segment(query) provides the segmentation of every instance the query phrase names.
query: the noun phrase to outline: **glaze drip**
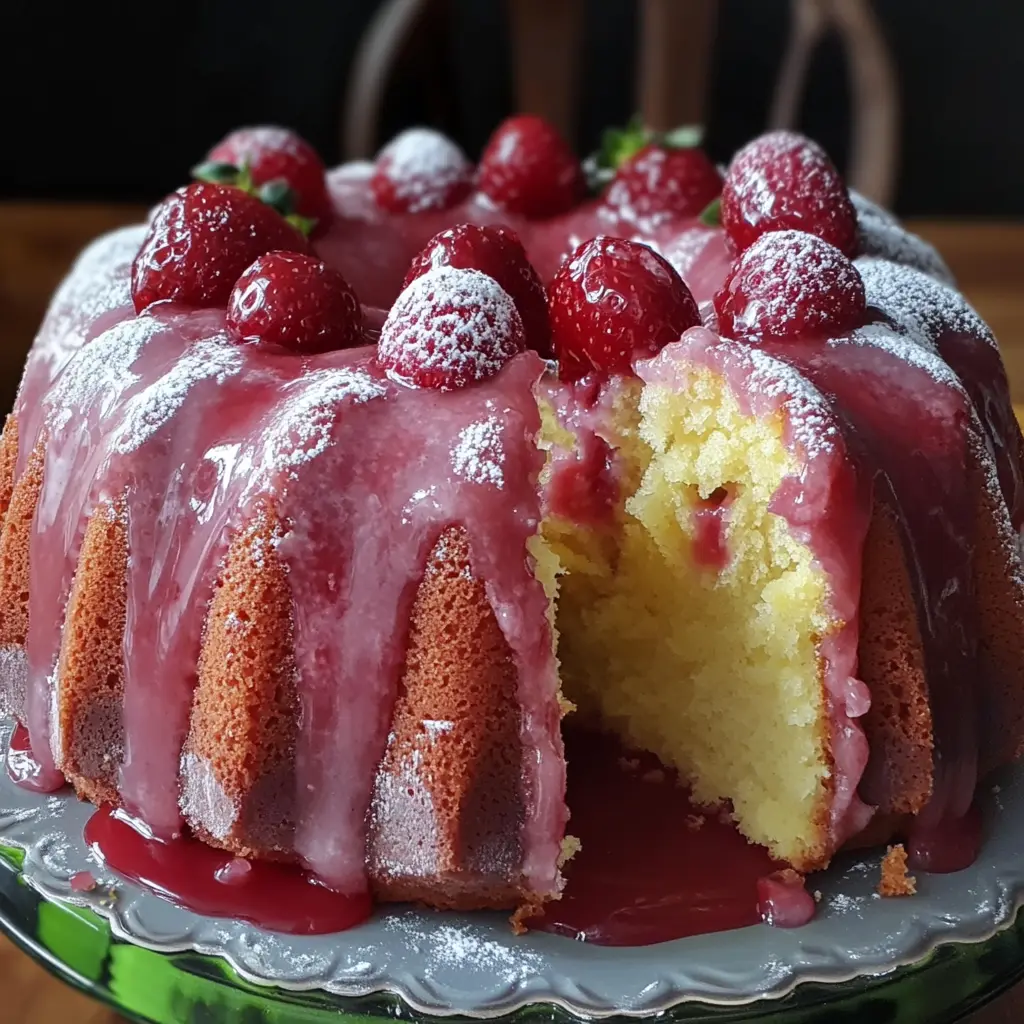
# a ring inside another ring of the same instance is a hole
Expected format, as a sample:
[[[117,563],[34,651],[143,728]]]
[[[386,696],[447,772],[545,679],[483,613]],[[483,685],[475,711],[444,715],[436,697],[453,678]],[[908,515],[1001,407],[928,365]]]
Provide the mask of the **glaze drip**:
[[[934,746],[933,790],[924,822],[961,817],[970,806],[977,779],[977,701],[973,690],[962,682],[971,675],[977,654],[977,628],[974,620],[973,581],[970,572],[974,511],[967,488],[969,445],[973,430],[969,397],[947,365],[882,326],[872,326],[835,340],[768,346],[775,356],[798,368],[830,401],[844,424],[851,451],[863,477],[873,483],[874,501],[888,507],[898,524],[918,612],[926,662]]]
[[[382,377],[368,348],[301,359],[277,350],[231,343],[219,311],[186,312],[168,307],[116,324],[83,347],[47,387],[37,374],[18,397],[25,457],[41,430],[48,435],[41,497],[31,538],[27,724],[42,773],[55,773],[62,745],[52,712],[62,684],[57,670],[63,619],[86,524],[95,509],[122,497],[128,535],[127,614],[124,648],[124,757],[117,786],[126,807],[164,840],[183,833],[178,781],[204,769],[182,757],[207,607],[231,536],[249,520],[261,499],[271,498],[287,529],[278,546],[293,597],[295,662],[302,723],[296,753],[296,853],[315,874],[343,891],[365,890],[364,817],[391,716],[412,595],[433,541],[442,528],[456,522],[467,528],[473,560],[520,670],[523,744],[536,755],[525,760],[524,874],[539,891],[555,891],[564,809],[557,684],[545,594],[525,551],[540,522],[536,483],[542,460],[532,441],[540,422],[531,389],[543,366],[533,353],[521,355],[487,385],[448,393],[405,388]],[[225,822],[214,822],[210,834],[224,834]]]

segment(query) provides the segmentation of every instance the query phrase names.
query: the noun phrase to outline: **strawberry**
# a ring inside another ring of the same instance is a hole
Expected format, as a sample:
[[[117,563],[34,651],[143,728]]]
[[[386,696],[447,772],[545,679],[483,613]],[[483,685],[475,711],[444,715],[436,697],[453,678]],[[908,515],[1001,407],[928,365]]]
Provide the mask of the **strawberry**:
[[[415,278],[400,294],[383,325],[378,345],[378,359],[391,378],[412,386],[451,390],[493,376],[512,358],[526,347],[522,322],[512,299],[493,278],[477,270],[438,266]]]
[[[241,128],[229,134],[209,152],[206,163],[195,169],[195,175],[202,180],[210,180],[220,184],[239,184],[243,167],[252,185],[256,188],[284,182],[291,191],[293,208],[279,211],[286,214],[294,212],[322,223],[330,217],[331,204],[326,185],[324,164],[315,149],[296,133],[284,128],[269,126]],[[232,169],[235,173],[234,178],[229,177]]]
[[[855,212],[843,180],[823,149],[802,135],[786,131],[776,131],[755,139],[734,156],[724,182],[721,205],[721,222],[736,251],[741,252],[764,233],[790,229],[807,232],[832,244],[851,257],[857,248],[857,226]]]
[[[342,275],[314,256],[294,252],[274,251],[258,257],[240,276],[229,298],[226,319],[229,327],[242,341],[278,345],[302,355],[355,347],[365,344],[361,308],[355,292]]]
[[[519,115],[507,119],[494,131],[481,157],[478,172],[478,189],[500,209],[532,219],[546,218],[565,212],[582,199],[586,186],[580,161],[554,127],[540,117],[532,115]]]
[[[701,149],[694,147],[673,148],[663,144],[650,143],[620,165],[603,199],[603,204],[623,219],[648,231],[667,221],[680,218],[694,218],[700,215],[721,192],[723,180],[716,167]]]
[[[224,306],[241,272],[257,257],[272,250],[309,251],[306,238],[269,205],[236,187],[196,182],[169,195],[156,208],[146,236],[132,266],[131,293],[137,313],[156,301],[171,300],[193,307]]]
[[[838,335],[862,325],[866,316],[865,288],[857,268],[838,248],[819,238],[804,232],[788,230],[764,234],[739,257],[714,301],[721,336],[751,341],[762,339],[785,340]]]
[[[460,224],[434,236],[420,254],[413,259],[404,282],[404,287],[434,267],[443,266],[479,270],[493,278],[513,299],[523,324],[527,345],[546,357],[552,355],[546,293],[539,276],[529,260],[517,235],[510,229],[498,226],[479,226],[471,224]]]
[[[549,287],[549,313],[560,378],[571,382],[594,370],[605,373],[632,374],[634,359],[652,356],[669,343],[677,340],[686,329],[701,324],[697,303],[683,281],[667,261],[643,244],[601,235],[578,246],[556,274]]]
[[[447,209],[457,204],[468,195],[472,187],[473,167],[457,145],[441,133],[425,128],[413,128],[400,133],[378,153],[369,186],[379,206],[392,213],[417,213],[422,211]]]

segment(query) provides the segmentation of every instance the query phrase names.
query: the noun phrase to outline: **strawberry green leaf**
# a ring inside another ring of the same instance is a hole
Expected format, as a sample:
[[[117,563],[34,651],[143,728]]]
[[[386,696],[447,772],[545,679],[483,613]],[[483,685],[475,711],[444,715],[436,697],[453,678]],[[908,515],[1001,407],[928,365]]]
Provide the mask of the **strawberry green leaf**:
[[[703,224],[713,227],[717,227],[721,225],[721,198],[716,196],[699,215],[699,219]]]
[[[584,171],[592,191],[598,192],[613,178],[617,168],[642,149],[652,138],[652,134],[643,125],[639,115],[635,115],[624,128],[607,128],[603,133],[601,146],[583,162]]]
[[[237,185],[240,173],[240,169],[233,164],[219,161],[206,161],[192,168],[191,173],[194,179],[207,183],[227,185]]]
[[[244,161],[239,169],[237,179],[235,183],[237,187],[250,194],[255,194],[255,184],[252,178],[250,165],[248,161]]]
[[[603,136],[601,153],[603,165],[616,169],[642,149],[655,138],[652,133],[644,127],[639,115],[634,115],[625,128],[617,128],[607,129]]]
[[[316,218],[304,217],[296,213],[292,213],[285,216],[286,221],[297,229],[308,238],[318,222]]]
[[[259,188],[257,195],[263,202],[277,210],[281,215],[286,217],[295,212],[296,202],[296,194],[285,179],[279,178],[265,183]]]
[[[601,146],[582,163],[591,191],[599,192],[610,182],[619,168],[648,145],[653,144],[670,149],[697,148],[701,145],[704,134],[703,126],[691,125],[682,126],[663,133],[655,132],[645,127],[639,115],[635,115],[624,128],[607,128],[603,134]]]

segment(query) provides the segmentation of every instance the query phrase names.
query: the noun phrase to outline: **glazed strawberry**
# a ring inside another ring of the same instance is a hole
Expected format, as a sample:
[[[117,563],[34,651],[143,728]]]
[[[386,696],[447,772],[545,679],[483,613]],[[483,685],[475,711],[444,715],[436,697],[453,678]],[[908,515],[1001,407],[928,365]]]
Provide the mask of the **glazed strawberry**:
[[[669,220],[698,217],[722,191],[722,178],[716,167],[701,149],[694,147],[673,148],[653,143],[646,146],[619,166],[602,202],[620,217],[645,229],[651,229]]]
[[[193,307],[224,306],[240,274],[256,257],[273,250],[308,252],[307,239],[268,204],[235,187],[196,182],[169,195],[156,208],[146,236],[132,266],[131,293],[137,313],[156,301],[171,300]]]
[[[210,151],[206,160],[216,164],[227,164],[240,169],[246,167],[253,186],[263,186],[276,181],[286,182],[294,195],[294,213],[323,222],[330,216],[331,205],[326,185],[324,164],[315,149],[295,132],[275,126],[241,128],[231,133]]]
[[[632,374],[634,360],[654,355],[670,342],[676,341],[685,330],[701,323],[697,304],[683,280],[665,260],[643,244],[602,235],[580,245],[557,272],[549,287],[549,311],[555,352],[559,362],[559,378],[573,381],[594,370],[606,373]]]
[[[785,340],[838,335],[862,325],[865,319],[865,288],[857,268],[839,249],[818,237],[802,232],[789,230],[764,234],[739,257],[724,285],[713,300],[719,321],[719,333],[724,337],[753,341],[762,339]]]
[[[413,128],[400,133],[378,154],[370,184],[371,190],[379,206],[392,213],[413,213],[450,208],[466,197],[472,188],[473,166],[456,144],[441,133],[425,128]]]
[[[362,313],[356,293],[342,275],[314,256],[292,252],[274,251],[258,257],[243,273],[235,285],[228,302],[227,325],[240,339],[249,342],[279,345],[297,353],[310,354],[364,345]]]
[[[855,212],[842,178],[822,148],[802,135],[786,131],[776,131],[755,139],[736,154],[728,170],[722,191],[721,222],[736,251],[743,251],[765,232],[793,229],[810,233],[834,245],[847,255],[854,255],[857,243],[857,228]]]
[[[533,115],[519,115],[507,119],[493,133],[481,157],[478,172],[478,189],[499,208],[529,218],[546,218],[565,212],[579,202],[586,189],[581,163],[556,129],[543,119]]]
[[[525,347],[524,329],[513,300],[492,277],[476,270],[439,266],[414,279],[399,296],[384,323],[378,345],[378,359],[390,377],[404,383],[419,387],[447,390],[461,387],[492,376]]]
[[[546,357],[552,355],[546,293],[539,276],[531,264],[517,235],[510,229],[498,226],[479,226],[471,224],[461,224],[436,235],[412,262],[404,282],[404,287],[434,267],[445,266],[479,270],[493,278],[513,299],[522,321],[528,346]]]

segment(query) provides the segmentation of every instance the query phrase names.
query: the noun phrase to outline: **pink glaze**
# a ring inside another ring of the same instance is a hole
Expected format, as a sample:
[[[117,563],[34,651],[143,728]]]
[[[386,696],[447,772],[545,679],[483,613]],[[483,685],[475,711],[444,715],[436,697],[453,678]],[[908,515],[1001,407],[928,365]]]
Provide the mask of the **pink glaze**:
[[[561,899],[547,903],[542,914],[528,922],[528,927],[599,945],[638,946],[758,924],[767,918],[759,904],[762,879],[772,876],[783,866],[772,860],[765,848],[748,842],[736,829],[726,808],[705,808],[691,802],[688,789],[650,753],[628,751],[608,735],[582,731],[570,725],[566,731],[567,756],[571,765],[568,794],[573,813],[571,831],[581,842],[581,849],[565,867],[566,885]],[[768,923],[786,925],[797,922],[793,906],[801,903],[798,890],[791,888],[777,894]]]
[[[72,875],[69,880],[69,885],[72,891],[78,893],[90,892],[96,888],[97,884],[95,876],[89,871],[80,871]]]
[[[868,305],[907,338],[943,359],[958,376],[978,413],[1015,531],[1024,526],[1024,441],[1012,406],[1006,372],[993,333],[959,291],[949,285],[917,269],[879,258],[861,257],[856,264],[864,281]]]
[[[244,858],[235,857],[214,872],[214,878],[219,882],[226,885],[243,885],[252,872],[252,863]]]
[[[83,837],[95,856],[105,865],[169,901],[203,915],[244,920],[270,931],[301,935],[328,934],[346,930],[364,922],[373,911],[369,892],[343,893],[328,888],[306,870],[269,861],[257,861],[242,869],[237,865],[248,863],[184,835],[167,841],[155,837],[144,823],[134,820],[124,812],[105,805],[95,811],[86,824]]]
[[[814,899],[806,889],[803,878],[795,872],[785,869],[760,878],[757,883],[758,901],[758,910],[765,923],[778,927],[800,927],[812,920],[815,915],[816,905]]]
[[[283,352],[231,343],[219,311],[185,312],[166,307],[116,326],[82,348],[49,388],[27,384],[19,396],[23,458],[42,429],[48,437],[44,482],[31,543],[31,589],[26,718],[42,770],[54,770],[50,713],[63,615],[87,518],[95,508],[125,499],[130,552],[125,663],[124,735],[119,789],[126,806],[163,838],[180,834],[179,771],[206,608],[227,542],[261,498],[271,496],[289,531],[279,545],[293,593],[302,725],[297,760],[295,848],[309,868],[346,892],[364,887],[364,815],[384,745],[404,649],[405,624],[426,556],[445,525],[462,522],[469,532],[474,571],[488,582],[488,593],[520,668],[524,744],[529,748],[523,872],[538,891],[553,891],[566,809],[555,670],[543,590],[531,573],[525,545],[540,521],[535,482],[543,460],[531,441],[540,424],[532,389],[543,365],[532,352],[520,356],[487,383],[447,393],[404,388],[382,377],[368,348],[302,359]]]
[[[977,779],[977,688],[964,683],[976,672],[977,630],[974,618],[971,567],[974,513],[972,493],[964,486],[969,442],[979,451],[982,446],[968,395],[946,363],[886,328],[875,324],[836,340],[772,346],[773,353],[797,368],[827,396],[845,422],[847,435],[853,438],[852,452],[865,478],[873,482],[875,501],[886,505],[895,516],[916,590],[929,691],[935,752],[932,799],[918,820],[922,825],[961,817],[971,804]],[[876,777],[885,767],[870,760],[864,779],[865,798],[870,799]]]
[[[547,221],[528,221],[495,209],[486,198],[476,193],[452,209],[397,217],[380,210],[373,201],[366,168],[342,167],[329,174],[329,185],[338,217],[315,242],[318,253],[346,276],[364,303],[388,308],[398,295],[410,262],[436,233],[461,222],[506,225],[518,234],[543,281],[548,281],[577,245],[601,233],[640,241],[661,252],[683,277],[699,303],[713,297],[728,272],[731,259],[722,231],[705,226],[695,219],[668,221],[645,233],[592,200],[563,215]]]
[[[972,806],[961,818],[943,820],[930,827],[917,825],[911,829],[908,844],[908,863],[911,868],[933,873],[952,873],[963,869],[974,863],[980,850],[983,836],[982,817],[976,805]]]
[[[784,480],[772,503],[772,510],[787,521],[796,539],[810,546],[828,579],[830,609],[834,627],[819,643],[830,727],[833,793],[830,828],[833,850],[865,826],[873,811],[856,794],[869,755],[867,740],[857,720],[870,706],[865,685],[856,678],[861,555],[870,515],[870,497],[845,445],[840,424],[824,397],[796,371],[760,350],[722,340],[703,327],[694,327],[652,359],[638,362],[636,370],[644,382],[684,392],[695,367],[706,367],[726,378],[742,406],[761,418],[781,411],[786,427],[786,443],[793,452],[800,472]]]

